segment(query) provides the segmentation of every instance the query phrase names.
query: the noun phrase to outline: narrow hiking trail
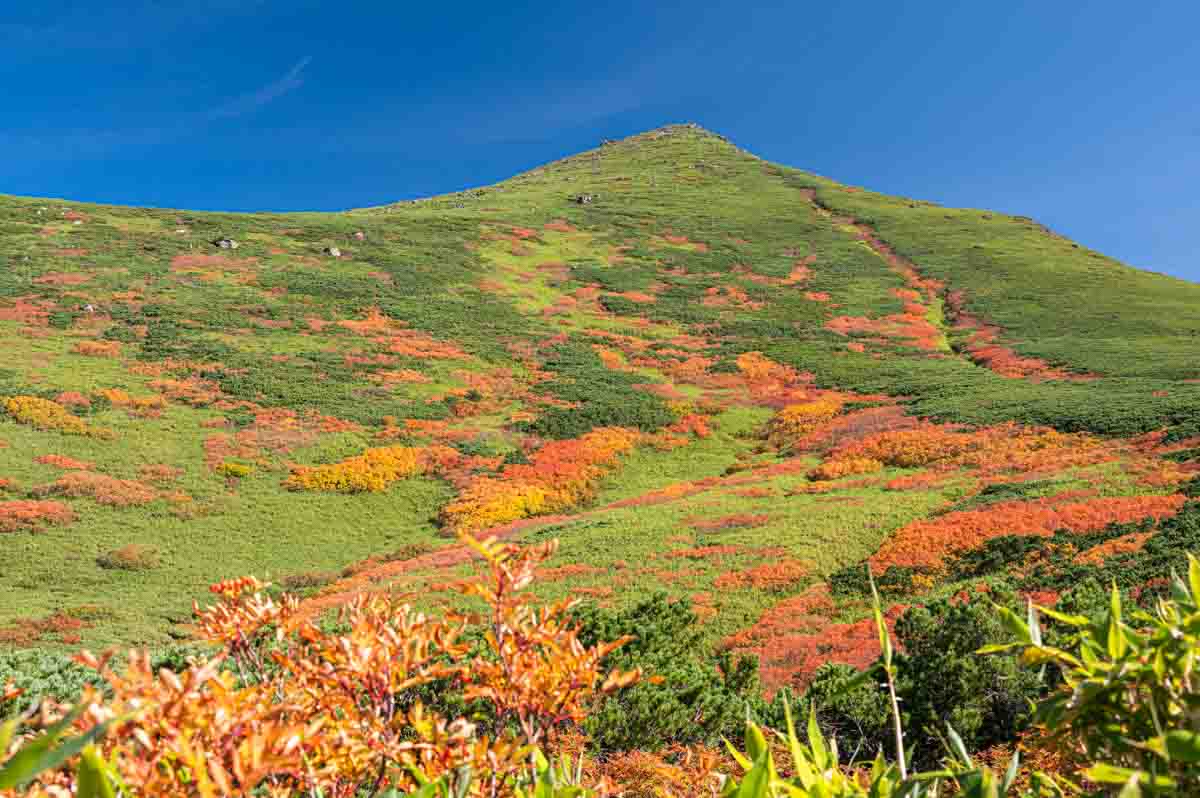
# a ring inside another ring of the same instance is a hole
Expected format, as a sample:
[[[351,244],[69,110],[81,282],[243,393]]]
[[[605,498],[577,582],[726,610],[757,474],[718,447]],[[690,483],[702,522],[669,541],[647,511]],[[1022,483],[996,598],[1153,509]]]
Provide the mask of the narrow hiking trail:
[[[840,215],[820,202],[814,189],[806,188],[799,191],[818,214],[826,218],[837,227],[853,235],[888,264],[889,268],[903,278],[911,291],[923,298],[928,307],[917,303],[906,305],[904,317],[918,328],[918,334],[906,336],[918,342],[920,348],[935,348],[954,353],[974,365],[988,369],[1003,377],[1034,381],[1090,382],[1100,378],[1099,374],[1074,372],[1053,366],[1043,359],[1023,356],[1000,342],[1003,331],[999,326],[988,323],[966,310],[966,296],[962,290],[950,290],[944,281],[924,276],[915,262],[898,254],[892,246],[882,239],[874,228],[853,218]],[[844,333],[856,329],[863,329],[864,325],[844,322],[828,328]],[[932,307],[949,310],[954,323],[948,328],[941,313],[930,314]],[[924,323],[938,330],[931,346],[929,338],[919,334]],[[958,346],[950,343],[950,332],[964,338]]]

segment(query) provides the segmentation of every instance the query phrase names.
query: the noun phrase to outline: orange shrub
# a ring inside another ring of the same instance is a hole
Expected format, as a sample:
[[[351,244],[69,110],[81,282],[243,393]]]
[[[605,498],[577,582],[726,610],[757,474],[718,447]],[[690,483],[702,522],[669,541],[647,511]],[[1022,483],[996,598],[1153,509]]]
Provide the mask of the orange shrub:
[[[582,721],[594,700],[638,681],[640,672],[608,671],[601,663],[628,638],[588,646],[579,639],[570,601],[533,607],[526,590],[538,565],[554,552],[554,542],[523,550],[493,541],[466,541],[489,561],[490,577],[463,585],[462,591],[487,603],[482,652],[462,639],[468,622],[463,616],[430,617],[392,595],[360,596],[342,610],[341,623],[332,629],[298,616],[298,601],[292,596],[272,597],[255,578],[232,579],[211,587],[218,603],[195,611],[200,636],[222,649],[214,658],[200,657],[179,672],[153,669],[149,654],[134,652],[125,667],[113,667],[110,657],[82,652],[76,660],[100,673],[106,690],[87,689],[78,701],[77,733],[109,720],[114,727],[95,741],[98,756],[115,771],[125,793],[142,796],[356,795],[369,785],[393,787],[404,795],[443,775],[466,769],[475,777],[470,795],[509,795],[513,776],[528,768],[530,747],[557,744],[563,729]],[[396,701],[444,681],[462,689],[466,702],[487,701],[496,723],[483,730],[464,717],[444,717],[414,701]],[[76,795],[71,763],[45,775],[25,795]],[[12,630],[26,636],[52,629],[81,628],[83,621],[63,616]],[[57,720],[65,708],[47,703],[48,720]],[[270,640],[269,667],[263,643]],[[15,747],[26,742],[20,729]]]
[[[90,498],[103,505],[118,507],[134,506],[147,504],[157,498],[157,493],[150,487],[135,480],[127,480],[88,471],[71,471],[53,482],[33,489],[36,496],[55,495],[76,498]]]
[[[0,501],[0,532],[13,532],[21,530],[36,531],[47,525],[59,525],[69,523],[75,519],[75,513],[65,504],[58,501],[26,500]]]
[[[53,430],[68,434],[96,437],[111,437],[111,431],[91,426],[82,419],[74,415],[55,402],[37,397],[23,395],[5,398],[3,405],[8,414],[16,421],[43,430]]]
[[[66,470],[92,470],[95,466],[93,462],[77,460],[67,456],[55,454],[46,454],[34,458],[34,462],[41,464],[49,465]]]
[[[713,586],[720,590],[728,590],[742,588],[751,588],[759,590],[774,591],[788,589],[809,575],[809,565],[800,561],[785,558],[779,561],[761,564],[740,572],[728,572],[717,577]]]
[[[866,457],[851,458],[835,460],[824,463],[813,469],[808,474],[808,478],[813,481],[829,481],[852,475],[872,473],[882,470],[883,464],[877,459]]]
[[[878,573],[893,565],[936,570],[944,567],[947,555],[975,548],[992,538],[1004,535],[1049,536],[1059,529],[1081,532],[1100,530],[1112,523],[1129,523],[1147,518],[1158,520],[1174,515],[1187,499],[1181,495],[1162,496],[1103,497],[1081,502],[1063,502],[1052,497],[1028,501],[1003,502],[982,509],[954,512],[932,519],[913,522],[894,533],[869,560]]]
[[[119,356],[121,349],[121,344],[116,341],[106,341],[84,340],[76,343],[72,350],[75,353],[88,356],[112,358]]]
[[[446,526],[455,531],[472,532],[529,517],[562,511],[591,498],[597,480],[614,464],[619,456],[631,450],[641,437],[637,431],[623,428],[604,427],[595,429],[576,439],[549,442],[532,455],[528,464],[509,464],[496,476],[479,476],[470,481],[457,499],[443,510],[442,517]]]

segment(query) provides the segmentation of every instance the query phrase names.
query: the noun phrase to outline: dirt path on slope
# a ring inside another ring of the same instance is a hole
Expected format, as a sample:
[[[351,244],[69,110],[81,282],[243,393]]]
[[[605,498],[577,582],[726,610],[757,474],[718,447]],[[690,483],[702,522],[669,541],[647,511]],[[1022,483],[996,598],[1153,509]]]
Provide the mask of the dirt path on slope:
[[[903,277],[909,288],[924,296],[930,301],[941,300],[954,318],[951,329],[967,336],[961,347],[952,347],[954,352],[975,365],[986,368],[1003,377],[1040,382],[1050,380],[1073,382],[1086,382],[1098,379],[1100,374],[1074,372],[1056,367],[1039,358],[1023,356],[1000,342],[1003,331],[999,326],[988,323],[965,310],[966,297],[963,291],[950,291],[943,281],[923,276],[914,262],[898,254],[891,245],[882,239],[874,228],[853,218],[840,215],[820,202],[814,189],[803,188],[798,190],[819,214],[829,219],[833,224],[851,229],[857,237],[886,262],[891,270]],[[940,325],[944,335],[948,332]]]

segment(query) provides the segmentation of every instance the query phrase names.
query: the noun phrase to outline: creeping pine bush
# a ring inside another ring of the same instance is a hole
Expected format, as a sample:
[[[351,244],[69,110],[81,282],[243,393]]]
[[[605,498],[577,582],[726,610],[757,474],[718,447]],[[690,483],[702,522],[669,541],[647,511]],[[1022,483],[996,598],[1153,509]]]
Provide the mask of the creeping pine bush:
[[[734,659],[729,652],[713,654],[703,642],[698,618],[687,601],[672,601],[660,593],[625,610],[611,611],[588,605],[576,610],[575,617],[582,623],[581,638],[585,643],[630,636],[634,639],[608,656],[606,666],[627,670],[635,668],[660,679],[653,682],[647,680],[602,701],[587,717],[583,728],[599,751],[655,750],[675,744],[716,744],[722,736],[735,735],[744,724],[748,707],[758,716],[765,710],[755,659],[747,657]]]

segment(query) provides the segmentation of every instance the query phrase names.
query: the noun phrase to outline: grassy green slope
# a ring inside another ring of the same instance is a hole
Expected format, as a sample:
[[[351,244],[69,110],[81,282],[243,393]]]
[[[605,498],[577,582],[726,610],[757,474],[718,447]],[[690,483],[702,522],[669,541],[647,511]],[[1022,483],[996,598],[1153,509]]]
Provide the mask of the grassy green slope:
[[[349,562],[374,554],[447,545],[435,518],[455,490],[438,479],[407,480],[376,496],[291,493],[280,485],[292,464],[332,463],[387,440],[450,443],[464,453],[520,460],[532,440],[573,436],[604,423],[655,429],[672,417],[664,401],[645,389],[712,406],[719,435],[676,453],[638,452],[596,500],[614,502],[681,481],[715,479],[754,453],[756,428],[769,416],[770,403],[720,383],[744,353],[761,352],[828,387],[903,397],[914,412],[974,424],[1016,420],[1121,435],[1174,426],[1182,436],[1200,415],[1195,330],[1197,286],[1119,266],[1019,221],[852,192],[814,176],[768,164],[697,128],[677,127],[648,133],[533,170],[496,186],[415,202],[330,214],[214,214],[0,197],[0,396],[82,394],[92,402],[78,413],[116,436],[98,440],[32,428],[0,415],[0,503],[44,499],[63,472],[34,458],[54,453],[92,462],[96,471],[117,479],[149,481],[147,466],[175,469],[151,501],[121,508],[87,496],[59,496],[79,517],[69,525],[0,532],[0,632],[58,611],[90,618],[80,632],[87,643],[162,642],[209,582],[249,571],[329,582]],[[897,501],[879,487],[855,489],[831,515],[817,496],[787,494],[804,480],[794,471],[742,496],[734,483],[669,509],[623,509],[565,546],[564,557],[617,560],[690,543],[778,541],[822,574],[869,553],[893,530],[947,498],[942,488]],[[1091,383],[1002,378],[942,345],[961,343],[930,303],[936,345],[922,349],[901,336],[835,332],[826,326],[840,316],[876,322],[903,312],[905,280],[855,234],[807,198],[813,188],[820,205],[875,226],[881,238],[957,291],[1019,351],[1102,375]],[[134,572],[100,568],[96,557],[130,542],[157,550],[158,565]],[[695,515],[770,515],[748,531],[695,533]],[[723,629],[743,624],[767,599],[753,591],[734,592]],[[98,394],[113,388],[138,398],[166,397],[166,407],[139,414]],[[716,566],[665,581],[680,592],[703,591]],[[690,353],[706,361],[707,382],[689,380],[670,368]],[[636,597],[667,579],[654,568],[631,579],[621,595]],[[81,341],[119,344],[112,358],[78,353]],[[626,371],[603,365],[596,344],[632,362]],[[296,413],[294,424],[261,420],[262,411]],[[221,235],[241,242],[231,253],[211,245]],[[607,529],[622,529],[623,544],[606,548]],[[839,528],[798,522],[820,512]],[[226,463],[254,469],[246,477],[230,473]],[[309,420],[313,413],[339,420],[333,426]],[[71,642],[50,632],[40,642]]]
[[[813,187],[821,204],[871,225],[896,249],[919,264],[924,272],[966,293],[968,309],[1001,326],[1021,353],[1114,377],[1194,378],[1200,375],[1196,340],[1200,333],[1200,285],[1172,277],[1138,270],[1051,232],[1029,218],[968,209],[955,209],[845,187],[810,175],[795,174],[796,182]]]

